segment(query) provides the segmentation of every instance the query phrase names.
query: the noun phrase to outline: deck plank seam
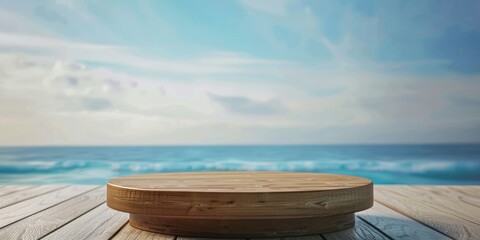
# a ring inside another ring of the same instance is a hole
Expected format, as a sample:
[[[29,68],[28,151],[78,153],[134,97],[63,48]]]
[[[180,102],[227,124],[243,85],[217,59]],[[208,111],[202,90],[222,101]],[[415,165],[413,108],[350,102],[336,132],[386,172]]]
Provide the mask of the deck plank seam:
[[[391,207],[376,200],[375,201],[376,203],[388,208],[400,214],[409,219],[418,223],[443,235],[453,240],[456,239],[451,236],[450,236],[439,230],[414,218],[407,215],[402,212],[392,208]],[[360,218],[362,218],[361,216]]]
[[[443,235],[447,236],[447,237],[452,239],[456,239],[455,237],[451,236],[444,232],[420,220],[414,218],[408,215],[402,211],[398,209],[393,208],[389,206],[381,201],[377,200],[374,201],[378,203],[379,203],[401,214],[423,225],[433,230],[442,234]]]
[[[91,237],[93,233],[94,235],[95,231],[91,231],[90,234],[89,234],[83,239],[94,239],[92,238]],[[100,228],[104,225],[107,224],[107,221],[106,221],[101,224],[97,225],[96,226],[95,230],[99,229]],[[123,224],[120,228],[116,230],[114,234],[112,234],[109,238],[115,235],[115,233],[121,229],[125,224]],[[107,209],[103,212],[107,212],[108,211],[108,207]],[[127,222],[125,223],[128,223],[128,219]]]
[[[457,188],[450,187],[449,189],[450,189],[458,193],[460,193],[464,195],[467,195],[473,198],[477,198],[480,196],[471,193],[467,191],[462,190]]]
[[[74,218],[69,221],[68,221],[55,229],[41,237],[38,239],[42,239],[55,232],[65,226],[79,218],[84,215],[92,211],[97,208],[101,205],[105,203],[105,201],[104,201],[99,204],[84,212],[80,215]]]
[[[20,192],[21,191],[32,189],[33,188],[38,186],[31,186],[29,187],[28,187],[24,189],[17,190],[15,191],[9,192],[6,194],[1,194],[0,192],[0,197],[8,196],[9,195]],[[21,186],[20,184],[19,186]]]
[[[416,200],[416,201],[437,209],[440,209],[453,215],[480,226],[480,221],[476,221],[471,218],[466,218],[458,214],[458,212],[451,211],[450,209],[446,208],[442,208],[442,206],[440,205],[430,204],[429,201],[421,200]],[[460,198],[463,196],[457,196],[461,199],[453,199],[447,196],[442,196],[442,195],[435,192],[435,188],[428,188],[430,189],[425,191],[427,191],[431,194],[439,195],[439,196],[443,197],[443,199],[450,201],[459,202],[461,206],[462,205],[472,207],[472,209],[476,209],[480,207],[478,205],[474,205],[464,201]],[[405,194],[394,189],[389,189],[390,192],[394,192],[400,194],[400,195],[405,197]],[[415,185],[406,185],[406,186],[415,188]],[[472,197],[475,198],[479,198],[477,197]],[[424,187],[426,186],[421,186]]]
[[[129,224],[129,221],[128,221],[120,227],[113,235],[108,238],[110,240],[114,238],[123,228]]]
[[[77,197],[86,193],[94,190],[100,188],[98,187],[97,187],[90,190],[83,192],[79,193],[79,194],[66,199],[51,206],[41,210],[37,212],[34,212],[22,218],[8,224],[4,226],[0,227],[0,229],[4,228],[13,224],[21,221],[29,217],[38,213],[40,213],[46,210],[54,207],[60,204],[69,200]],[[64,189],[65,188],[60,188],[58,189],[54,190],[57,191]],[[68,185],[64,187],[66,188],[73,185]],[[53,190],[52,192],[54,192]]]
[[[407,211],[403,211],[399,208],[385,200],[379,200],[375,199],[375,202],[404,216],[410,220],[420,224],[442,235],[452,239],[457,239],[440,230],[422,220],[416,218]],[[38,214],[65,202],[71,200],[80,196],[104,187],[104,185],[100,185],[71,197],[42,210],[33,213],[18,220],[1,227],[0,230],[13,224],[20,222],[33,215]],[[97,205],[89,207],[88,210],[84,211],[76,217],[65,223],[41,237],[38,239],[43,239],[54,232],[61,229],[67,225],[88,213],[106,203],[103,201]],[[470,220],[464,218],[435,206],[430,205],[426,202],[418,200],[413,200],[421,206],[427,206],[434,209],[434,210],[448,215],[453,217],[457,217],[466,221],[471,222]],[[395,239],[374,225],[363,216],[358,216],[357,214],[358,219],[381,234],[388,239]],[[112,234],[107,239],[111,239],[118,235],[118,234],[125,226],[129,224],[128,220]],[[67,185],[67,186],[46,192],[37,196],[41,196],[45,194],[63,189],[72,185]],[[20,193],[25,190],[34,188],[38,186],[33,186],[17,191],[13,192],[13,194]],[[389,192],[399,194],[402,198],[406,198],[405,194],[401,194],[396,191],[390,190],[392,191],[386,190]],[[326,239],[323,235],[320,234],[311,236],[318,236],[318,239],[324,240]],[[179,236],[172,235],[172,240],[177,240]],[[454,192],[467,195],[463,191],[459,190]],[[254,238],[247,238],[246,240],[257,240]],[[27,200],[27,199],[17,202],[18,203]],[[472,195],[468,194],[469,196],[476,197]],[[479,225],[478,223],[474,223],[475,225]],[[10,195],[8,194],[4,196]]]
[[[50,190],[47,190],[47,191],[37,195],[33,195],[31,196],[16,202],[14,202],[10,204],[0,207],[0,209],[3,208],[11,206],[15,204],[20,203],[27,200],[44,195],[55,191],[63,189],[68,187],[68,185],[65,185],[58,188],[54,188]],[[18,191],[24,191],[39,187],[40,186],[34,186],[31,188],[25,189]],[[8,196],[8,195],[9,194],[5,195]],[[17,193],[19,192],[14,192]]]
[[[90,191],[92,190],[88,190],[89,191],[82,192],[79,194],[66,199],[42,210],[33,212],[17,220],[2,226],[0,226],[0,229],[2,229],[9,226],[13,224],[21,221],[33,215],[37,214],[53,207],[57,206],[57,205],[74,198],[79,196]],[[50,193],[64,189],[64,188],[59,188],[54,191],[50,192]],[[73,185],[66,185],[65,187],[66,188]],[[95,187],[97,188],[91,189],[93,190],[97,189],[100,187]],[[44,194],[40,195],[41,196]],[[35,196],[38,197],[40,196]]]
[[[84,215],[92,211],[100,206],[106,202],[104,201],[103,200],[100,204],[96,205],[90,209],[86,211],[74,218],[69,221],[66,222],[60,226],[53,230],[38,239],[42,239],[55,232],[65,226],[79,218]],[[103,187],[104,186],[100,186],[98,187],[93,189],[85,192],[79,195],[78,195],[66,200],[69,200],[92,191],[96,190],[101,187]],[[56,205],[58,205],[57,203]]]
[[[391,240],[394,240],[394,238],[393,238],[383,231],[362,217],[361,216],[357,216],[359,219],[368,225],[376,230],[380,233],[384,235],[386,237]]]
[[[81,196],[74,197],[66,202],[56,204],[52,208],[37,212],[37,213],[18,222],[13,223],[7,227],[0,230],[0,232],[4,231],[11,236],[17,236],[18,239],[23,239],[26,235],[28,239],[33,239],[31,238],[39,239],[47,234],[52,231],[65,225],[64,223],[70,218],[75,216],[75,214],[65,214],[70,216],[57,218],[58,214],[61,214],[65,211],[69,211],[69,208],[65,208],[62,204],[72,205],[67,202],[76,202],[75,206],[78,205],[82,205],[83,206],[81,211],[73,210],[77,214],[83,215],[85,211],[97,206],[89,206],[94,204],[88,204],[83,205],[85,197],[91,196],[94,191],[99,192],[93,196],[97,195],[98,200],[96,201],[101,201],[105,194],[98,188],[94,188],[83,192]],[[32,237],[29,237],[29,235],[21,234],[17,234],[21,231],[26,232],[24,231],[28,229],[32,229]],[[43,224],[43,219],[47,219],[47,224]],[[61,208],[61,212],[59,211]]]
[[[449,215],[457,217],[474,224],[480,226],[480,223],[476,222],[452,212],[449,211],[433,204],[430,204],[424,201],[419,200],[412,198],[411,201],[415,201],[417,203],[421,205],[428,206],[432,208],[434,208],[442,212],[449,214]],[[384,189],[385,191],[397,194],[407,198],[410,197],[405,195],[400,192],[390,189]]]
[[[447,189],[450,190],[459,194],[462,199],[463,200],[462,196],[463,197],[466,197],[471,198],[476,200],[480,199],[480,194],[473,194],[470,192],[464,190],[466,189],[462,189],[450,187],[450,188]],[[461,202],[467,204],[468,204],[475,207],[480,208],[480,204],[474,204],[467,201],[463,201]],[[477,192],[480,192],[480,188],[479,191]]]
[[[322,240],[326,240],[326,239],[322,234],[318,234],[318,235],[321,239]]]

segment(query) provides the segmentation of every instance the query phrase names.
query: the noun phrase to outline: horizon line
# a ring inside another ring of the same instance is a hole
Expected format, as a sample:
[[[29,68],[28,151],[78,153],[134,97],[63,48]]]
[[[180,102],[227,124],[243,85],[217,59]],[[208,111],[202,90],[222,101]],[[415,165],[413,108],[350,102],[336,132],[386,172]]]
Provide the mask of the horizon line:
[[[161,144],[127,145],[129,144],[123,145],[110,145],[104,144],[96,145],[54,145],[0,145],[0,148],[43,148],[68,147],[84,147],[88,148],[93,147],[254,147],[259,146],[257,147],[293,146],[384,146],[407,145],[480,145],[480,142],[443,142],[437,143],[433,142],[427,143],[428,142],[424,143],[311,143],[289,144]]]

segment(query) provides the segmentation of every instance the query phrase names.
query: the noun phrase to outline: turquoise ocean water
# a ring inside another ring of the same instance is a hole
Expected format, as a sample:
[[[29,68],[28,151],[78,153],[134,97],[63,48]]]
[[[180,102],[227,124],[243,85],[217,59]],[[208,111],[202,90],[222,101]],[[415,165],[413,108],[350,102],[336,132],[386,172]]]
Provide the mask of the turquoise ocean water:
[[[57,183],[80,184],[104,184],[111,177],[135,174],[161,172],[210,171],[230,171],[237,170],[322,172],[347,174],[368,177],[378,184],[480,184],[480,145],[338,145],[306,145],[304,146],[200,146],[156,147],[151,146],[139,147],[36,147],[0,148],[0,184],[48,184]]]

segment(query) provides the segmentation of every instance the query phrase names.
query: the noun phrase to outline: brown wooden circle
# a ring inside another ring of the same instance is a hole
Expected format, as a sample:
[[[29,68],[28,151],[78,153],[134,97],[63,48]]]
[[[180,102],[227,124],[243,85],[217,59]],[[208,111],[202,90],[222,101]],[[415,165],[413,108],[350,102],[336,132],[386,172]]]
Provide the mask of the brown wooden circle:
[[[287,172],[185,172],[181,173],[171,173],[149,174],[123,177],[112,179],[107,183],[107,203],[110,208],[129,213],[131,226],[150,231],[189,236],[248,237],[259,236],[272,236],[272,232],[280,236],[294,236],[339,230],[354,224],[353,213],[370,208],[373,204],[373,185],[371,181],[364,178],[334,174]]]

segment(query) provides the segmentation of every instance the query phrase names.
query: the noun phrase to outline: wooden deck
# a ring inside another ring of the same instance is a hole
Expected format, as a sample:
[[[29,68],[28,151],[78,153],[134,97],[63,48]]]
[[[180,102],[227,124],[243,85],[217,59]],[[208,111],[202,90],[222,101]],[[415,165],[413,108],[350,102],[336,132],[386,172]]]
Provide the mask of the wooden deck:
[[[105,186],[79,186],[56,185],[54,186],[0,186],[0,239],[124,239],[156,239],[187,240],[191,238],[158,234],[141,231],[128,226],[128,214],[118,212],[108,208],[105,203]],[[357,214],[355,227],[344,231],[298,238],[303,240],[342,239],[480,239],[480,186],[412,186],[400,185],[396,186],[384,185],[375,187],[375,204],[373,208]]]

